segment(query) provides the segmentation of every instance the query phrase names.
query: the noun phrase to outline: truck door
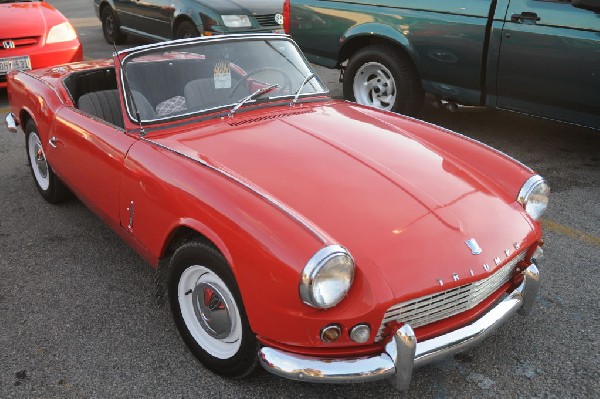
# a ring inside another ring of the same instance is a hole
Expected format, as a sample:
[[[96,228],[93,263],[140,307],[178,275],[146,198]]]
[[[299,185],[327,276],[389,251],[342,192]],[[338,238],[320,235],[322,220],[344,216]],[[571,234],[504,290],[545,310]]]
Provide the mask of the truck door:
[[[592,11],[574,7],[568,1],[542,0],[510,0],[504,21],[499,57],[497,81],[497,107],[503,108],[586,125],[600,127],[600,15]]]

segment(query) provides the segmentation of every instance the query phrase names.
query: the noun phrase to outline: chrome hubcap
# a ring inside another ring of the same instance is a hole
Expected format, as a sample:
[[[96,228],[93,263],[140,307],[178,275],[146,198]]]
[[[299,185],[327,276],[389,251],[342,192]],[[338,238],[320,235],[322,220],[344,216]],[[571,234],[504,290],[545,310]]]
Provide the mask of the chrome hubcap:
[[[35,132],[30,132],[28,139],[28,153],[34,177],[37,183],[42,190],[48,190],[50,183],[49,172],[49,168],[41,142],[38,136]]]
[[[36,157],[35,162],[37,166],[37,168],[42,178],[46,178],[48,175],[48,166],[42,149],[40,144],[38,143],[35,147]]]
[[[218,339],[224,339],[231,333],[234,321],[230,314],[229,307],[218,287],[214,284],[201,282],[193,289],[192,296],[192,301],[194,312],[198,321],[204,330],[211,336]]]
[[[387,110],[391,110],[396,100],[397,92],[395,81],[390,71],[382,64],[375,62],[369,62],[361,66],[357,72],[353,84],[353,91],[357,103],[370,106],[381,109]]]
[[[223,280],[209,268],[199,265],[192,265],[182,272],[178,285],[178,299],[182,317],[189,332],[199,346],[211,355],[220,359],[228,359],[237,353],[241,345],[243,327],[239,310],[233,295]]]

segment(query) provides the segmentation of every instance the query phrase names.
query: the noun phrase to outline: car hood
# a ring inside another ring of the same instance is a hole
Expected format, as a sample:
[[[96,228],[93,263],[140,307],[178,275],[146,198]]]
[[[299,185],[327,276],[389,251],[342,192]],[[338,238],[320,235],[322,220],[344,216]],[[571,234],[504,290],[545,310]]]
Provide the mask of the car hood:
[[[197,2],[209,7],[221,15],[257,15],[278,13],[282,13],[283,2],[279,0],[216,0],[208,2],[204,1],[197,1]]]
[[[45,2],[21,2],[19,3],[6,3],[0,4],[0,39],[12,39],[24,37],[42,36],[47,32],[50,27],[62,22],[66,20],[61,13]]]
[[[331,103],[323,106],[287,109],[284,113],[246,116],[241,114],[198,130],[194,129],[153,139],[190,157],[198,157],[254,185],[317,225],[335,241],[350,250],[361,274],[382,273],[396,299],[428,294],[440,290],[440,280],[448,288],[481,278],[498,268],[494,260],[498,258],[503,262],[514,255],[514,242],[522,247],[533,239],[533,227],[515,200],[517,193],[506,193],[488,176],[484,176],[468,163],[420,138],[417,132],[403,130],[346,103]],[[484,251],[475,256],[464,241],[474,238]],[[481,151],[489,152],[489,158],[504,158],[481,145]]]

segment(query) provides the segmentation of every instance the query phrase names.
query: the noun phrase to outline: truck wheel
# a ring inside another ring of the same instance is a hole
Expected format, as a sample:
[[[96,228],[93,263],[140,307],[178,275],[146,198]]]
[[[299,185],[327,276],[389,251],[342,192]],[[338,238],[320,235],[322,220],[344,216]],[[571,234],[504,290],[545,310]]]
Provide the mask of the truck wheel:
[[[256,338],[250,328],[236,281],[228,264],[221,254],[210,245],[197,242],[189,242],[178,248],[171,259],[168,276],[168,294],[172,313],[180,335],[190,350],[205,367],[222,376],[232,378],[245,377],[253,371],[258,363]]]
[[[350,58],[344,74],[343,89],[345,99],[376,108],[400,113],[408,115],[416,115],[422,106],[424,94],[419,78],[411,62],[391,46],[383,45],[373,45],[362,49]]]
[[[105,39],[109,44],[123,44],[126,39],[126,35],[120,31],[120,23],[118,18],[114,10],[110,6],[106,6],[102,9],[101,16],[102,28]]]
[[[37,188],[44,199],[50,203],[59,203],[69,198],[70,193],[60,180],[55,174],[50,166],[47,162],[44,150],[38,132],[37,127],[34,121],[30,119],[26,124],[25,133],[26,131],[26,150],[31,171]]]
[[[177,27],[175,34],[175,38],[177,39],[181,39],[195,37],[199,36],[199,32],[195,25],[192,22],[188,21],[182,21]]]

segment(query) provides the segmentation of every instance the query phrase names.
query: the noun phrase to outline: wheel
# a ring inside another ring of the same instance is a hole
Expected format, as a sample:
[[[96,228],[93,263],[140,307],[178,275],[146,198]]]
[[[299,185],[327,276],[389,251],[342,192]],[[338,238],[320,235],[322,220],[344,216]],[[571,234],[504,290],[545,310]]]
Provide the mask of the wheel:
[[[273,67],[263,67],[255,70],[247,74],[240,78],[234,86],[229,94],[229,98],[232,98],[239,88],[252,77],[260,73],[269,71],[278,73],[282,78],[282,85],[277,89],[279,93],[284,93],[291,90],[291,80],[289,76],[283,71],[277,68]],[[265,85],[271,84],[270,82],[256,82]]]
[[[175,34],[175,39],[181,39],[194,37],[199,36],[199,32],[196,26],[192,22],[188,21],[182,21],[177,27]]]
[[[105,6],[101,13],[102,28],[105,39],[109,44],[123,44],[126,39],[126,35],[120,31],[120,23],[118,18],[114,10],[109,6]]]
[[[26,125],[26,150],[31,171],[37,188],[44,199],[50,203],[55,203],[62,202],[70,196],[70,193],[53,171],[49,164],[47,163],[45,154],[38,132],[37,128],[33,120],[29,120]]]
[[[361,50],[351,57],[344,73],[343,90],[345,99],[361,104],[385,110],[411,115],[415,115],[421,108],[424,96],[419,77],[410,61],[391,46],[383,45],[372,45]]]
[[[206,368],[222,376],[232,378],[241,378],[251,373],[258,363],[256,338],[251,330],[236,282],[228,263],[216,249],[204,243],[190,242],[178,248],[171,259],[168,276],[168,292],[171,310],[180,334],[187,346]]]

